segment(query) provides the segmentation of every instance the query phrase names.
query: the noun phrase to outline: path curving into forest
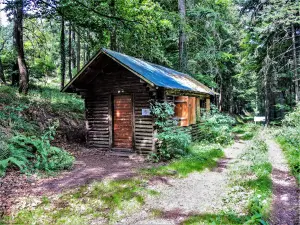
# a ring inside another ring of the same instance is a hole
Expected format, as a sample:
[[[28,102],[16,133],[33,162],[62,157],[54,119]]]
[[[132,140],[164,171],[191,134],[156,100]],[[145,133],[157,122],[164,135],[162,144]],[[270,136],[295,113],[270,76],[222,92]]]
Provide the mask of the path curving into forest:
[[[269,160],[272,165],[272,171],[271,180],[272,178],[273,191],[272,210],[271,214],[270,221],[272,225],[295,225],[300,224],[299,213],[299,189],[297,185],[296,180],[290,173],[287,162],[279,145],[272,140],[267,138],[266,142],[268,146],[269,150]]]

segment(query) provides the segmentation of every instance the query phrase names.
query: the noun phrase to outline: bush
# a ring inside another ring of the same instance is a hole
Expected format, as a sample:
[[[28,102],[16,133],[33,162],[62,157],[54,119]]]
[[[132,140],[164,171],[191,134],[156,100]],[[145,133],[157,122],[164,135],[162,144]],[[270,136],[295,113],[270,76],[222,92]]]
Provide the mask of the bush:
[[[276,134],[276,139],[277,141],[280,145],[284,153],[287,160],[292,173],[296,178],[299,184],[300,180],[300,104],[298,104],[295,110],[292,112],[286,115],[283,121],[283,127]]]
[[[157,128],[158,132],[157,138],[158,140],[158,152],[151,155],[150,156],[154,161],[167,160],[181,156],[187,154],[187,148],[191,142],[191,135],[186,131],[188,130],[177,126],[177,122],[172,119],[174,115],[174,104],[166,102],[161,103],[157,102],[153,102],[155,103],[151,103],[151,112],[155,118],[155,124]]]
[[[29,137],[19,134],[15,136],[10,139],[8,145],[3,145],[3,151],[6,154],[1,154],[0,163],[0,176],[4,176],[8,167],[12,166],[18,167],[22,173],[32,173],[38,170],[49,172],[64,169],[69,169],[72,165],[75,158],[65,151],[59,148],[51,146],[50,142],[53,138],[58,124],[55,124],[49,128],[49,130],[40,138],[38,138],[33,136]]]
[[[222,145],[227,145],[231,144],[233,140],[232,129],[233,126],[236,122],[234,118],[226,114],[218,112],[218,111],[214,106],[210,113],[205,112],[201,113],[203,114],[202,118],[203,124],[201,124],[199,128],[200,130],[199,140],[203,142],[210,142],[218,143]]]
[[[287,126],[296,127],[300,127],[300,103],[299,103],[293,112],[290,113],[286,115],[283,121],[283,125]]]

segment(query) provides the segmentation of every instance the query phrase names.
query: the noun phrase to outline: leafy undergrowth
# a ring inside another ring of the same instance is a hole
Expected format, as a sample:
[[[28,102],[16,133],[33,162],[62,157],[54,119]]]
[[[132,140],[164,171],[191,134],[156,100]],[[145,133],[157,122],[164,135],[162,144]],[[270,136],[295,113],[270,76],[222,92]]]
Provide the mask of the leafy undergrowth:
[[[178,159],[174,160],[166,165],[142,170],[142,173],[153,176],[179,176],[184,177],[193,172],[200,172],[205,169],[215,167],[217,163],[217,159],[221,158],[224,154],[221,146],[216,144],[208,145],[198,143],[191,146],[189,148],[188,154]]]
[[[70,168],[74,158],[62,149],[50,145],[54,138],[61,137],[63,133],[68,133],[68,130],[73,132],[79,128],[80,130],[83,116],[83,103],[81,99],[73,95],[64,94],[56,89],[35,87],[31,89],[27,96],[19,95],[17,89],[9,86],[0,86],[0,166],[0,176],[5,175],[5,171],[9,168],[17,168],[25,173],[32,173],[41,170],[47,172]]]
[[[227,146],[234,143],[234,136],[232,132],[232,127],[236,124],[236,120],[232,117],[229,115],[224,113],[220,113],[216,107],[214,106],[210,112],[209,113],[205,112],[202,112],[201,117],[202,124],[199,127],[199,131],[198,140],[199,140],[203,143],[211,144],[212,143],[217,143],[223,146]]]
[[[65,193],[60,196],[50,197],[44,197],[39,199],[36,207],[26,207],[18,212],[6,218],[3,222],[13,224],[79,224],[113,224],[137,210],[144,204],[144,194],[152,194],[152,192],[145,189],[145,185],[144,181],[136,179],[129,179],[125,180],[112,181],[108,180],[101,182],[96,182],[79,188],[71,192]]]
[[[232,129],[232,131],[239,139],[244,140],[250,140],[258,133],[260,126],[253,123],[240,123]]]
[[[195,215],[187,219],[183,224],[267,224],[267,220],[269,216],[272,194],[272,190],[271,173],[272,167],[268,159],[268,149],[264,140],[260,139],[257,135],[247,149],[239,156],[238,160],[230,169],[230,186],[231,188],[227,196],[224,200],[224,204],[225,206],[222,213],[218,214],[213,214]]]
[[[295,177],[299,185],[300,183],[300,129],[297,129],[292,132],[290,136],[285,135],[279,136],[276,139],[283,151],[287,160],[292,173]],[[295,140],[297,140],[297,144]]]
[[[288,162],[290,169],[292,173],[295,177],[299,185],[300,183],[300,103],[295,109],[295,110],[286,116],[283,121],[283,127],[279,130],[277,129],[275,133],[276,140],[280,145]]]

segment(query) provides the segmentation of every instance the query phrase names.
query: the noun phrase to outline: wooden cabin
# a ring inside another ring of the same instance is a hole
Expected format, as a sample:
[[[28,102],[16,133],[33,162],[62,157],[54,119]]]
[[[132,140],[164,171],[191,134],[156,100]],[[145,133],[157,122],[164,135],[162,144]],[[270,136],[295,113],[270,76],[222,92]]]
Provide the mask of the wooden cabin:
[[[197,121],[197,116],[200,117],[200,107],[210,110],[210,97],[216,93],[190,76],[162,66],[154,64],[107,49],[102,49],[99,53],[94,56],[65,87],[62,92],[75,92],[81,95],[85,101],[86,130],[87,146],[92,147],[116,151],[134,152],[141,154],[147,154],[156,151],[154,119],[150,112],[150,100],[155,100],[172,102],[176,105],[175,110],[175,119],[178,120],[178,126],[192,127],[190,131],[195,139],[198,129]]]

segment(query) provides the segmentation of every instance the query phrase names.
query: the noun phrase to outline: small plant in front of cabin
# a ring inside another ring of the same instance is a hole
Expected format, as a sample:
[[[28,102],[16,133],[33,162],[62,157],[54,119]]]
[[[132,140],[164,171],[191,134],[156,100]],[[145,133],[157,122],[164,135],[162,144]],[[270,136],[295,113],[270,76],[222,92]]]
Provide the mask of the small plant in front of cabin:
[[[158,152],[150,155],[150,158],[154,161],[169,160],[173,158],[179,157],[187,153],[187,148],[191,142],[191,135],[187,131],[182,128],[177,126],[177,121],[173,120],[174,114],[174,109],[175,105],[171,103],[165,102],[152,102],[150,108],[151,106],[151,112],[155,119],[155,123],[157,131],[158,147]]]

